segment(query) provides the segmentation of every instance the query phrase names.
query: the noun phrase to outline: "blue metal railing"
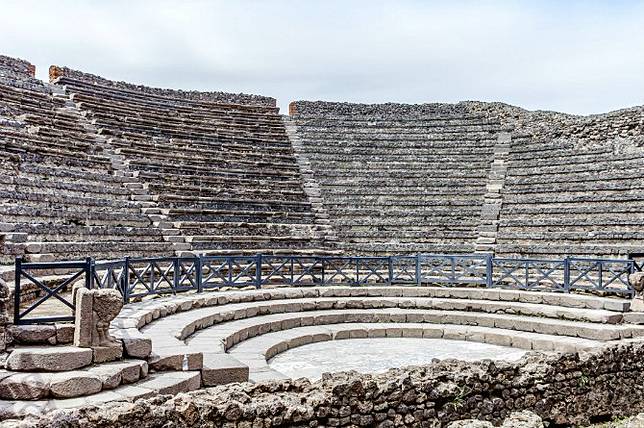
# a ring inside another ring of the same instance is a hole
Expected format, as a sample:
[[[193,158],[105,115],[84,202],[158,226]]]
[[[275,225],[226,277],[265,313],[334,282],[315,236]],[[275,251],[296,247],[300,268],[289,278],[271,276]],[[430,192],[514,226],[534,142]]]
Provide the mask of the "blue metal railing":
[[[641,267],[633,260],[568,258],[558,260],[498,258],[488,255],[444,255],[420,254],[413,256],[392,256],[384,257],[265,255],[259,254],[254,256],[215,256],[136,258],[97,262],[90,258],[80,262],[61,262],[27,263],[17,257],[15,268],[14,323],[19,324],[65,321],[73,320],[74,302],[61,293],[80,281],[87,288],[110,288],[118,290],[126,303],[152,295],[205,290],[226,287],[261,287],[273,284],[300,286],[346,285],[351,286],[380,285],[434,285],[443,286],[458,285],[561,292],[581,290],[632,297],[635,293],[628,281],[628,275]],[[33,317],[34,310],[50,299],[56,299],[71,311],[71,315]],[[24,280],[32,284],[43,294],[22,311],[21,304]],[[52,271],[65,273],[56,285],[46,284],[41,275]]]

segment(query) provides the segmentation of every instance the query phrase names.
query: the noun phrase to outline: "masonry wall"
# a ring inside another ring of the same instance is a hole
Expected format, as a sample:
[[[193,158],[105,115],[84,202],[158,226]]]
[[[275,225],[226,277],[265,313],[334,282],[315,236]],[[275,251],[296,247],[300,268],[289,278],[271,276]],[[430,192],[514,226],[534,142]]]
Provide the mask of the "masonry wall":
[[[595,353],[547,355],[531,353],[516,363],[494,363],[487,361],[471,363],[448,360],[425,366],[391,370],[383,374],[365,375],[346,373],[327,375],[320,381],[312,384],[305,380],[273,382],[264,384],[236,384],[183,394],[174,398],[162,397],[130,403],[113,403],[104,407],[60,412],[23,425],[44,427],[56,420],[58,427],[85,426],[123,427],[135,425],[142,428],[168,426],[183,427],[208,426],[241,427],[316,426],[445,427],[450,421],[473,418],[499,423],[513,411],[531,410],[555,426],[582,425],[638,413],[644,410],[644,387],[640,381],[644,372],[644,349],[641,344],[632,343],[608,347]]]

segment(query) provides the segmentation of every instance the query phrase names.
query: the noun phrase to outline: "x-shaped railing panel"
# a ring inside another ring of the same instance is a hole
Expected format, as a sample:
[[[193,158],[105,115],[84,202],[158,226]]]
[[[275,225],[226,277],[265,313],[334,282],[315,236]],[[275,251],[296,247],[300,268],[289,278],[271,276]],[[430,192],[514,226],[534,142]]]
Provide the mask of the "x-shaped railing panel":
[[[391,257],[391,283],[408,284],[416,283],[416,257],[412,256],[401,256],[399,257]]]
[[[355,264],[354,259],[347,257],[327,257],[323,259],[324,275],[324,279],[323,283],[326,285],[336,284],[341,285],[351,285],[355,283]]]

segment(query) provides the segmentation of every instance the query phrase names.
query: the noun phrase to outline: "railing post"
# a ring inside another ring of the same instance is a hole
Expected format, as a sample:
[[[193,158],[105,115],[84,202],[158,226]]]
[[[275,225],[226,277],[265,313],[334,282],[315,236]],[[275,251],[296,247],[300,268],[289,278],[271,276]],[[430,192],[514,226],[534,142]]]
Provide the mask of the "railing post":
[[[570,263],[569,258],[567,255],[564,259],[564,292],[569,293],[570,291]]]
[[[492,254],[488,254],[486,258],[486,287],[488,288],[492,288],[493,286],[493,256]]]
[[[355,275],[354,284],[352,285],[359,286],[360,284],[360,275],[359,271],[360,267],[359,265],[360,261],[360,257],[358,256],[352,256],[352,257],[355,261]]]
[[[197,292],[199,293],[203,292],[203,271],[202,256],[203,255],[199,254],[196,259],[194,263],[195,265],[195,272],[196,278]]]
[[[130,256],[126,256],[124,262],[124,266],[122,276],[123,274],[122,283],[122,287],[124,304],[128,304],[129,302],[130,289],[129,285],[130,265]]]
[[[417,287],[422,285],[422,276],[420,258],[420,254],[416,254],[415,265],[415,273]]]
[[[388,256],[388,285],[392,285],[394,279],[393,262],[392,257],[390,256]]]
[[[456,283],[456,277],[457,279],[456,272],[456,256],[450,256],[450,268],[451,270],[449,280],[450,283]]]
[[[603,289],[603,262],[600,260],[598,263],[599,269],[598,282],[597,287],[598,285],[598,289]]]
[[[175,257],[174,257],[172,261],[173,265],[173,284],[172,288],[173,294],[176,294],[178,287],[179,289],[181,279],[179,257],[177,256]]]
[[[21,256],[15,258],[15,279],[14,302],[14,324],[20,324],[20,313],[21,291],[21,279],[22,265],[23,261]]]
[[[85,287],[88,289],[92,289],[93,283],[93,272],[94,262],[92,258],[88,256],[85,260],[85,265],[84,269],[85,273]]]
[[[256,255],[256,267],[255,288],[260,289],[262,285],[262,254],[260,253]]]

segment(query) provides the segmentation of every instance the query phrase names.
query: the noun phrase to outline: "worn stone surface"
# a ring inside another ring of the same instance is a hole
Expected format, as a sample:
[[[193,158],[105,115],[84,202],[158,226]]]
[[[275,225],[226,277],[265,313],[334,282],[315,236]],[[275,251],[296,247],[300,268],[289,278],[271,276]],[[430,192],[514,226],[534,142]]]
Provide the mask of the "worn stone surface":
[[[249,374],[249,367],[230,355],[221,353],[203,353],[202,384],[207,387],[212,386],[222,385],[234,382],[244,382],[248,380]]]
[[[3,378],[0,382],[0,396],[5,399],[26,400],[36,400],[48,397],[51,374],[43,373],[14,373],[9,376]]]
[[[57,373],[52,376],[50,382],[50,388],[52,396],[59,398],[69,398],[98,393],[102,388],[103,382],[98,376],[86,371],[70,371],[72,372]]]
[[[92,361],[92,350],[82,348],[67,346],[60,346],[56,347],[33,347],[16,349],[12,352],[7,360],[6,365],[7,369],[15,371],[69,371],[89,365]]]
[[[123,354],[123,347],[121,343],[115,343],[108,346],[96,346],[92,347],[93,355],[93,362],[96,364],[117,360],[122,358]]]
[[[48,340],[56,336],[56,327],[53,325],[20,325],[22,326],[11,325],[8,329],[13,341],[18,344],[40,344],[47,343]]]

